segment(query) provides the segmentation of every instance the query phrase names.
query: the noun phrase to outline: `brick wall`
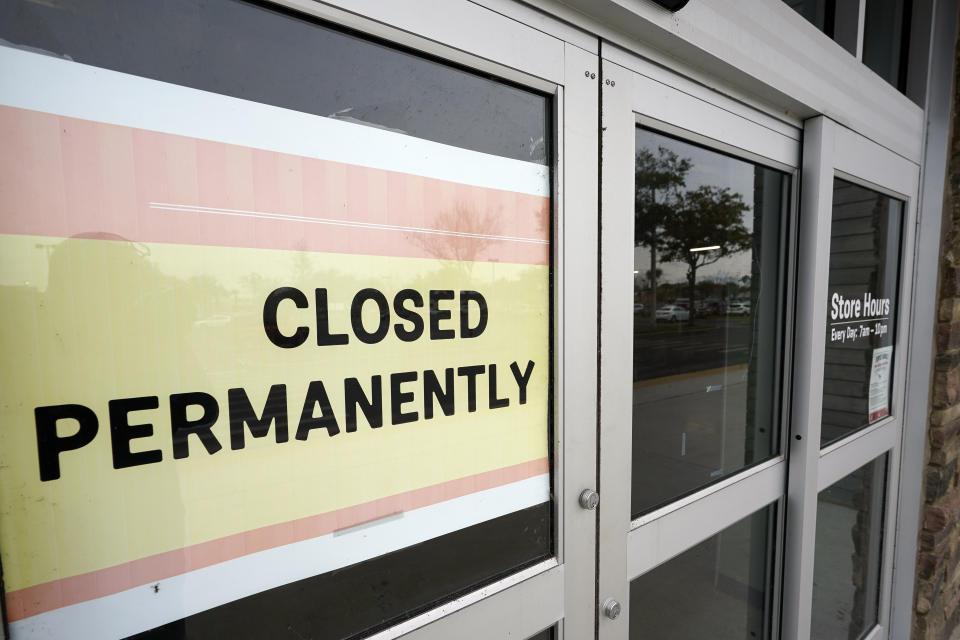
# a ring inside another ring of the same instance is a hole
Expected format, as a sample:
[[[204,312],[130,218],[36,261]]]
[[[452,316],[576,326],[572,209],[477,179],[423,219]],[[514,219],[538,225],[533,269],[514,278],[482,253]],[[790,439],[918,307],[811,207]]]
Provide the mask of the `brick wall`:
[[[916,606],[914,619],[913,640],[954,640],[960,636],[960,510],[960,486],[958,482],[958,458],[960,454],[960,119],[960,80],[954,88],[946,206],[944,211],[936,340],[936,355],[932,394],[932,404],[924,472],[924,499],[917,566]],[[955,68],[960,67],[960,47],[958,47]]]

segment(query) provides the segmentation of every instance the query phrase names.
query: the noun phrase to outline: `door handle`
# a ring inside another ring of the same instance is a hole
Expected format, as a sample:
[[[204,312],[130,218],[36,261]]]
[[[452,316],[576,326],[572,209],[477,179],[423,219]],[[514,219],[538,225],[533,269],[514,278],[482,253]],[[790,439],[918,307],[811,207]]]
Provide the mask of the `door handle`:
[[[593,510],[598,506],[600,497],[598,493],[590,489],[583,490],[579,496],[578,501],[581,507],[588,510]]]
[[[616,619],[621,614],[621,606],[619,602],[612,598],[607,598],[602,605],[602,613],[608,618],[612,620]]]

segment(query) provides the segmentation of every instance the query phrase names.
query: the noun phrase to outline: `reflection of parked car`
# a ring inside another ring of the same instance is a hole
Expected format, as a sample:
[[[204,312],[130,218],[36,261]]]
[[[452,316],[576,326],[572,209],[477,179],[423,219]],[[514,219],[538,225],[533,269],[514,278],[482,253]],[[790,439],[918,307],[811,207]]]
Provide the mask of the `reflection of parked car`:
[[[678,305],[664,305],[656,310],[656,320],[663,320],[672,322],[689,320],[689,311]]]
[[[635,314],[643,312],[645,308],[643,304],[641,303],[634,303],[633,308]]]
[[[697,306],[697,314],[701,316],[717,315],[721,315],[725,313],[726,309],[725,305],[721,301],[714,299],[707,299],[702,302],[698,301]]]
[[[728,308],[728,314],[733,315],[750,315],[751,309],[749,302],[733,302]]]

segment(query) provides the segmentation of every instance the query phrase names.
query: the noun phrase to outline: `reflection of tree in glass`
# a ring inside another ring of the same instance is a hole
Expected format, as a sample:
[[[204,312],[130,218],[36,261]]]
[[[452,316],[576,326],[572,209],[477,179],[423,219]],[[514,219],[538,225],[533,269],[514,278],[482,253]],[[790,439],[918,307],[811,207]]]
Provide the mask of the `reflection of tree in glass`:
[[[635,245],[650,248],[650,269],[644,273],[650,285],[652,311],[657,307],[658,253],[663,262],[677,261],[686,264],[690,306],[690,323],[694,320],[697,269],[716,262],[721,258],[750,248],[751,234],[742,221],[742,214],[748,208],[741,195],[725,187],[704,185],[692,190],[685,190],[687,175],[692,167],[692,161],[660,145],[655,153],[649,149],[639,149],[636,158],[635,181]],[[651,313],[651,322],[656,323],[655,313]]]
[[[437,215],[430,223],[429,229],[438,233],[427,233],[417,232],[406,234],[409,240],[437,259],[457,261],[464,265],[480,260],[487,249],[502,232],[501,227],[500,211],[479,214],[474,206],[464,202],[458,202],[453,211],[445,211]],[[453,235],[444,232],[455,232],[465,235]]]
[[[685,185],[686,175],[691,167],[691,161],[686,158],[681,158],[674,152],[660,145],[656,154],[648,149],[640,149],[636,155],[635,174],[635,246],[647,246],[650,250],[650,268],[647,273],[651,288],[651,323],[655,324],[657,277],[661,273],[657,266],[657,252],[664,244],[663,229],[669,214],[676,209],[682,198],[681,190]]]
[[[732,193],[729,188],[705,185],[684,193],[678,207],[664,221],[662,243],[664,260],[686,262],[691,310],[689,320],[692,324],[694,317],[693,308],[695,293],[697,269],[716,262],[722,257],[748,249],[753,237],[742,221],[742,214],[748,207],[739,193]]]

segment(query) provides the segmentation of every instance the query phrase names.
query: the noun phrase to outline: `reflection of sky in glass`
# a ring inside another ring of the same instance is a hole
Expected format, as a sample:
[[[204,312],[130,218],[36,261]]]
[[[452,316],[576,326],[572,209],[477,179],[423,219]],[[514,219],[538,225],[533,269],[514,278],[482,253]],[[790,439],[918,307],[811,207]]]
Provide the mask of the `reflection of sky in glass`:
[[[709,185],[729,188],[732,193],[739,193],[748,208],[742,215],[743,225],[752,232],[754,215],[754,165],[728,156],[646,130],[638,128],[636,134],[637,150],[648,149],[656,155],[659,147],[663,147],[690,161],[692,166],[686,177],[686,184],[683,190],[692,190]],[[716,262],[698,269],[698,279],[737,279],[750,273],[751,253],[746,251],[734,255],[721,258]],[[687,264],[678,262],[663,262],[658,258],[657,268],[661,270],[660,283],[686,282]],[[650,252],[648,247],[641,245],[634,248],[634,268],[644,275],[650,268]]]

